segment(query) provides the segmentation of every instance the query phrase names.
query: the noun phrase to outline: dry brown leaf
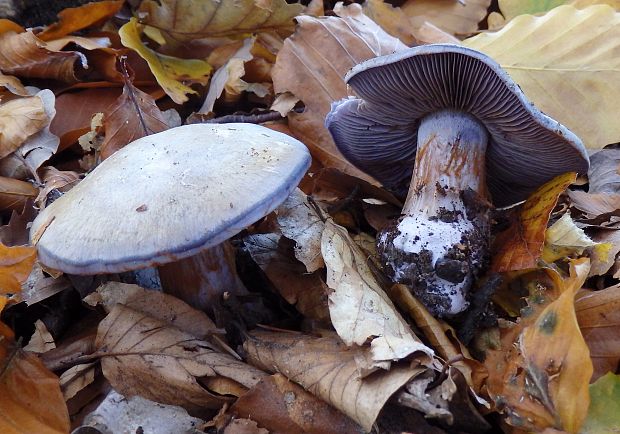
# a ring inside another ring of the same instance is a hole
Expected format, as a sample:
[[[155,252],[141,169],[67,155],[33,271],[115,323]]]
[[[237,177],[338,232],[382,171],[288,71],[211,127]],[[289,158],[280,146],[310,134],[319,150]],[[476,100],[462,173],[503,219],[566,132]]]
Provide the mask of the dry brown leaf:
[[[433,43],[439,43],[460,44],[460,40],[429,22],[424,22],[420,27],[416,29],[414,33],[417,39],[422,43],[428,44]]]
[[[37,96],[30,96],[32,97],[17,98],[0,105],[0,159],[12,153],[19,148],[26,139],[32,136],[44,128],[51,120],[45,109],[43,99]]]
[[[324,224],[316,209],[311,206],[306,195],[301,190],[297,189],[293,191],[276,211],[278,224],[283,235],[296,242],[295,249],[295,257],[305,265],[308,272],[311,273],[319,269],[324,267],[325,263],[321,254],[321,235],[324,228]]]
[[[0,226],[0,242],[9,247],[20,245],[25,245],[29,243],[29,228],[27,227],[28,223],[32,221],[36,215],[36,211],[32,205],[32,201],[27,201],[21,213],[14,211],[12,213],[8,224],[6,225]],[[2,179],[0,177],[0,185]]]
[[[42,101],[44,110],[47,120],[41,129],[34,134],[28,137],[15,152],[21,157],[32,174],[35,179],[40,182],[37,171],[41,165],[57,152],[59,142],[59,138],[50,131],[50,125],[56,113],[55,102],[55,97],[52,91],[47,88],[38,92],[36,96]]]
[[[456,333],[448,324],[433,317],[419,300],[414,297],[405,285],[397,284],[390,289],[389,294],[401,308],[407,311],[424,334],[433,348],[446,361],[450,361],[450,365],[460,371],[469,385],[476,393],[480,393],[481,386],[488,373],[481,363],[473,359],[466,347],[460,346],[454,337]],[[449,332],[453,337],[454,341],[449,338]]]
[[[39,190],[30,183],[9,178],[4,177],[0,177],[0,210],[11,210],[21,212],[29,200],[35,199],[39,193]]]
[[[41,32],[37,34],[40,39],[46,41],[52,40],[91,26],[112,17],[115,13],[119,11],[124,2],[119,0],[112,1],[101,1],[88,3],[78,7],[65,9],[58,14],[59,22],[49,25]]]
[[[372,363],[363,369],[372,369],[378,367],[388,369],[391,361],[399,360],[416,352],[420,353],[422,362],[428,365],[433,355],[433,350],[423,344],[414,334],[376,280],[367,262],[367,257],[350,237],[346,229],[327,219],[321,241],[321,250],[327,269],[327,284],[332,291],[329,295],[329,307],[332,324],[343,341],[350,346],[355,344],[361,346],[370,341]]]
[[[116,304],[122,304],[134,310],[145,314],[175,327],[200,339],[206,337],[216,328],[214,323],[204,312],[198,311],[176,297],[157,291],[149,290],[136,285],[117,282],[107,282],[98,288],[96,292],[84,298],[84,301],[92,305],[101,305],[109,313]]]
[[[327,17],[315,18],[307,16],[297,17],[298,26],[296,32],[286,40],[279,53],[272,73],[275,93],[290,92],[303,101],[306,107],[302,114],[289,113],[289,126],[294,134],[307,145],[315,158],[327,167],[334,167],[360,178],[372,181],[370,177],[354,167],[340,154],[324,124],[325,115],[329,112],[331,103],[347,96],[347,88],[344,82],[344,76],[354,65],[370,58],[406,49],[406,45],[388,34],[362,13],[361,6],[352,3],[348,8],[339,10],[343,17]]]
[[[571,201],[571,206],[578,209],[586,214],[586,218],[592,219],[607,214],[611,214],[620,209],[620,194],[616,193],[587,193],[583,191],[575,191],[569,190],[568,194]]]
[[[52,166],[46,166],[41,171],[41,179],[43,186],[35,202],[40,209],[44,209],[47,198],[47,195],[54,190],[58,190],[60,192],[66,192],[78,184],[81,179],[81,175],[79,173],[72,171],[61,171]]]
[[[616,372],[620,362],[620,336],[618,332],[618,325],[620,321],[620,286],[616,285],[599,291],[583,291],[577,295],[577,299],[575,303],[575,309],[578,323],[586,343],[589,348],[594,370],[591,382],[595,381],[608,372]]]
[[[362,380],[357,370],[356,358],[363,358],[367,356],[367,351],[360,348],[348,348],[333,335],[322,338],[317,338],[295,334],[264,332],[254,332],[244,344],[250,363],[270,372],[279,372],[338,409],[360,424],[365,431],[370,431],[379,413],[390,397],[413,378],[426,371],[426,368],[412,367],[407,364],[393,365],[389,371],[378,371]]]
[[[43,322],[39,319],[34,323],[35,330],[28,343],[24,348],[24,350],[34,353],[43,353],[50,350],[56,348],[56,343],[55,345],[54,339]]]
[[[593,371],[593,367],[588,348],[580,331],[575,312],[574,299],[577,292],[582,286],[589,273],[589,259],[584,258],[570,263],[571,277],[563,281],[558,274],[556,286],[562,288],[559,298],[548,305],[532,325],[524,329],[521,339],[521,350],[525,363],[524,367],[530,380],[534,385],[533,389],[540,393],[538,397],[548,409],[552,409],[556,420],[556,428],[563,429],[570,433],[577,433],[586,418],[590,400],[588,388]]]
[[[231,402],[234,396],[239,396],[257,383],[266,374],[227,355],[217,352],[210,344],[176,328],[120,304],[116,304],[105,319],[100,323],[96,341],[97,355],[101,356],[102,367],[104,375],[116,390],[127,396],[138,395],[164,404],[179,405],[190,411],[199,412],[203,408],[217,409],[227,402]]]
[[[76,394],[95,381],[96,369],[97,364],[94,362],[92,363],[76,365],[66,370],[60,377],[60,385],[65,401],[68,401],[76,395]]]
[[[464,36],[478,31],[478,23],[483,20],[487,13],[491,0],[468,0],[463,2],[455,0],[407,0],[401,7],[404,13],[410,17],[414,28],[419,28],[426,22],[430,22],[441,29],[453,35],[457,35]]]
[[[0,69],[3,73],[21,77],[51,79],[72,83],[78,81],[76,69],[82,71],[88,67],[87,60],[82,53],[75,51],[54,51],[46,48],[46,43],[38,38],[30,31],[20,33],[8,32],[0,34]]]
[[[272,434],[298,433],[315,434],[358,434],[361,428],[349,418],[302,388],[281,374],[276,374],[263,379],[255,386],[238,399],[231,408],[230,412],[239,418],[251,418],[261,426],[267,428]]]
[[[589,186],[588,193],[620,193],[620,149],[611,148],[602,150],[593,154],[590,158],[590,167],[588,171]]]
[[[24,351],[15,343],[13,333],[6,325],[0,322],[0,415],[0,432],[8,434],[30,433],[45,434],[61,434],[69,432],[70,428],[69,415],[59,385],[58,378],[44,366],[37,357]]]
[[[288,4],[283,0],[224,0],[220,1],[210,0],[202,0],[198,8],[194,0],[144,0],[140,5],[138,12],[141,18],[141,22],[165,32],[174,39],[180,41],[190,41],[195,39],[219,37],[278,30],[293,29],[293,18],[300,14],[303,8],[301,4]]]
[[[503,272],[521,270],[535,267],[538,259],[541,256],[545,238],[545,233],[551,212],[556,205],[559,195],[571,184],[575,181],[577,175],[573,172],[568,172],[553,179],[534,191],[516,213],[513,223],[508,229],[497,236],[494,245],[496,250],[492,259],[491,270],[498,272]]]
[[[399,39],[408,46],[418,45],[420,43],[415,36],[413,26],[409,17],[403,12],[401,8],[392,6],[392,5],[381,0],[366,0],[363,5],[364,14],[384,29],[389,34]]]
[[[142,137],[166,130],[172,127],[180,125],[180,121],[172,123],[157,106],[154,99],[134,86],[131,82],[127,81],[124,86],[122,95],[110,106],[105,110],[104,115],[105,138],[100,150],[102,159],[106,158],[129,143]]]
[[[294,242],[278,234],[255,234],[244,238],[244,243],[252,258],[263,271],[278,291],[287,302],[295,306],[297,310],[307,318],[329,322],[329,312],[327,304],[327,298],[328,288],[321,278],[319,272],[307,273],[305,266],[294,259]]]
[[[21,285],[28,277],[34,264],[36,257],[36,251],[35,247],[23,246],[8,247],[0,243],[0,299],[5,298],[6,295],[16,295],[21,291]],[[17,295],[15,299],[20,299]]]

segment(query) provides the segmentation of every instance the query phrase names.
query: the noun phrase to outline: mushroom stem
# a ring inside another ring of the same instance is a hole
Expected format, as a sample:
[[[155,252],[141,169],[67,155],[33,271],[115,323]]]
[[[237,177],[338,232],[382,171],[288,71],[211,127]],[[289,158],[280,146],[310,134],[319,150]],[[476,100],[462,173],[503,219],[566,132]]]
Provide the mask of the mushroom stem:
[[[229,242],[226,241],[202,251],[196,255],[160,266],[158,269],[164,292],[174,295],[196,308],[212,314],[215,307],[220,303],[225,292],[235,295],[244,295],[249,293],[241,281],[236,271],[234,251]]]
[[[467,293],[480,269],[484,267],[488,253],[489,233],[487,192],[485,178],[485,156],[488,140],[488,133],[484,126],[472,116],[462,112],[451,110],[443,110],[429,115],[422,120],[418,132],[418,143],[415,166],[407,198],[399,221],[382,231],[378,237],[378,250],[389,274],[394,281],[411,285],[415,294],[435,316],[448,316],[456,314],[467,308]]]

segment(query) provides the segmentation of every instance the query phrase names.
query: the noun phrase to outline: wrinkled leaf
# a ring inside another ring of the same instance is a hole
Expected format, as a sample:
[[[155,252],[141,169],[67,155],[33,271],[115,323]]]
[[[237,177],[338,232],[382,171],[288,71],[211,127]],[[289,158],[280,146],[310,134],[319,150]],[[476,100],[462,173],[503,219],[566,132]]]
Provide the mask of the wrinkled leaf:
[[[358,434],[361,428],[350,419],[281,374],[276,374],[263,379],[255,386],[237,400],[230,410],[237,418],[252,418],[262,427],[268,428],[270,432],[276,432],[280,433],[293,432],[312,434]]]
[[[192,84],[207,85],[212,69],[210,64],[203,60],[195,59],[184,59],[161,54],[147,47],[140,38],[143,28],[134,17],[118,30],[123,45],[136,51],[148,64],[151,71],[159,84],[166,93],[176,104],[182,104],[188,100],[187,94],[195,94],[198,93],[189,86]]]
[[[35,96],[14,99],[0,105],[0,159],[17,150],[27,138],[32,136],[43,129],[52,120],[46,112],[42,98]]]
[[[46,48],[47,44],[38,38],[30,31],[17,34],[10,32],[0,34],[0,70],[4,73],[20,77],[53,79],[70,83],[78,81],[76,70],[85,70],[88,66],[86,58],[82,53],[75,51],[56,51]]]
[[[576,292],[581,288],[589,272],[589,260],[585,258],[571,263],[571,277],[564,282],[562,292],[558,298],[546,307],[534,323],[524,330],[521,341],[521,349],[525,362],[525,368],[529,379],[540,394],[540,399],[545,405],[555,410],[559,423],[557,427],[572,433],[578,432],[586,417],[590,400],[588,387],[593,370],[588,348],[580,331],[575,312],[574,299]],[[558,275],[558,287],[560,281]]]
[[[0,322],[0,416],[0,432],[8,434],[30,433],[45,434],[61,434],[69,432],[70,428],[69,415],[60,388],[58,378],[44,366],[42,362],[35,356],[20,349],[15,342],[13,334],[6,325]]]
[[[338,11],[343,17],[327,17],[315,18],[307,16],[297,17],[298,26],[296,32],[286,40],[278,55],[272,74],[275,93],[290,92],[302,100],[306,107],[305,111],[299,114],[293,113],[289,114],[289,126],[294,134],[308,146],[314,157],[326,167],[333,167],[366,180],[372,179],[351,165],[339,152],[324,125],[325,116],[329,112],[331,103],[347,96],[347,88],[344,82],[344,75],[356,64],[373,57],[387,54],[408,48],[403,43],[388,34],[363,14],[359,5],[353,4]]]
[[[217,352],[210,344],[165,323],[117,303],[99,326],[96,342],[104,375],[116,390],[125,395],[132,396],[138,395],[164,404],[179,405],[189,410],[198,411],[203,408],[217,409],[223,404],[232,400],[232,396],[239,396],[259,381],[265,374],[235,359],[231,356]]]
[[[590,392],[591,400],[586,421],[585,421],[580,433],[585,434],[612,434],[620,431],[620,376],[608,373],[590,386]]]
[[[561,5],[566,4],[572,5],[576,7],[581,8],[596,4],[606,4],[616,8],[620,8],[620,1],[616,0],[498,0],[498,5],[503,16],[508,21],[519,15],[528,14],[541,14]]]
[[[319,338],[301,335],[266,332],[254,332],[244,344],[250,363],[270,372],[279,372],[338,409],[360,424],[365,431],[369,431],[379,413],[390,397],[399,389],[412,379],[427,369],[411,367],[407,364],[395,365],[388,371],[380,371],[365,379],[360,378],[357,368],[356,358],[363,358],[367,356],[365,350],[358,348],[348,348],[334,336]]]
[[[59,22],[50,25],[36,36],[43,40],[47,41],[55,39],[85,28],[109,18],[119,11],[123,4],[123,1],[117,0],[112,1],[99,1],[85,4],[78,7],[65,9],[58,14]]]
[[[40,191],[30,183],[10,178],[0,177],[0,210],[11,210],[21,212],[28,201],[37,197]]]
[[[297,189],[287,197],[287,198],[277,210],[277,220],[283,235],[296,242],[295,249],[295,257],[300,261],[305,264],[307,271],[311,273],[323,267],[325,263],[321,254],[321,235],[324,228],[324,224],[317,212],[310,204],[306,195],[301,190]]]
[[[620,126],[615,115],[617,102],[620,98],[620,87],[615,85],[620,79],[620,14],[608,5],[599,5],[580,10],[567,5],[556,8],[541,17],[523,15],[514,19],[499,32],[482,34],[464,41],[465,46],[479,50],[489,55],[501,65],[519,85],[527,96],[539,109],[568,127],[582,139],[588,148],[601,148],[608,144],[620,141]]]
[[[492,259],[491,270],[498,272],[521,270],[534,267],[542,253],[546,230],[550,214],[557,202],[559,196],[576,178],[576,173],[568,172],[553,179],[534,191],[518,211],[509,229],[499,234],[495,240],[496,252]]]
[[[387,368],[391,360],[399,360],[415,352],[421,352],[427,363],[433,354],[433,350],[427,347],[414,335],[389,298],[377,282],[367,262],[367,257],[351,239],[346,229],[327,220],[321,241],[321,249],[327,270],[327,285],[333,290],[329,295],[329,308],[332,323],[338,334],[347,345],[362,345],[370,341],[373,363],[368,368],[376,366]]]
[[[300,14],[303,8],[300,4],[288,4],[283,0],[223,0],[219,1],[211,0],[146,0],[141,3],[139,10],[141,22],[154,27],[167,33],[174,39],[180,41],[190,41],[196,39],[218,37],[285,29],[293,29],[293,18]]]

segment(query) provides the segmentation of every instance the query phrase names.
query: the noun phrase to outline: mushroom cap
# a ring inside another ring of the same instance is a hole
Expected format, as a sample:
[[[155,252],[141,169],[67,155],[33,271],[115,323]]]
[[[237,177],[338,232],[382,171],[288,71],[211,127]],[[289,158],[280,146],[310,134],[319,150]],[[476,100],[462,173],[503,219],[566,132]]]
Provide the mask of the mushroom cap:
[[[421,120],[431,113],[443,110],[459,110],[469,113],[485,126],[489,134],[486,160],[488,189],[496,206],[505,206],[523,200],[540,185],[560,174],[570,171],[586,173],[590,164],[585,147],[578,137],[558,122],[539,111],[525,96],[518,86],[498,64],[486,55],[475,50],[452,44],[430,44],[371,59],[355,66],[344,78],[360,98],[346,99],[333,103],[325,123],[341,153],[357,167],[380,181],[386,188],[402,194],[407,192],[414,164],[417,142],[417,130]]]
[[[116,273],[170,262],[194,255],[201,250],[222,242],[275,209],[297,185],[310,165],[311,158],[305,145],[293,138],[261,126],[250,124],[194,124],[174,128],[136,140],[112,155],[97,167],[79,184],[42,211],[32,224],[31,239],[36,245],[40,262],[50,268],[74,274]]]

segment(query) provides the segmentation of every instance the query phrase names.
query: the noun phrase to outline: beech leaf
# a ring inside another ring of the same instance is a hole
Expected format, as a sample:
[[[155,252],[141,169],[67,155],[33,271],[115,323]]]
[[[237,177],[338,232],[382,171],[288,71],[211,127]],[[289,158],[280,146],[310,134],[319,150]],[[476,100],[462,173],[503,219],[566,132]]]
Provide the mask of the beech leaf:
[[[121,0],[108,0],[89,3],[73,8],[68,8],[63,10],[58,14],[59,22],[50,25],[36,36],[45,41],[56,39],[85,28],[109,18],[119,11],[123,4]]]
[[[612,434],[620,431],[620,376],[614,374],[609,372],[590,386],[590,390],[591,400],[586,421],[585,421],[580,433],[585,434]]]
[[[189,41],[202,38],[210,38],[262,32],[275,30],[292,29],[294,25],[293,18],[300,14],[303,8],[301,4],[288,4],[282,0],[160,0],[143,0],[138,11],[141,17],[141,22],[165,32],[178,41]]]
[[[11,178],[4,177],[0,177],[0,210],[11,210],[21,212],[28,200],[35,199],[39,193],[39,190],[30,183]]]
[[[425,22],[429,22],[449,33],[455,35],[467,35],[478,31],[478,23],[483,20],[487,13],[491,0],[468,0],[464,2],[453,0],[407,0],[401,7],[404,13],[410,17],[414,28],[420,28]]]
[[[181,406],[189,410],[199,411],[204,408],[219,409],[222,404],[233,401],[232,396],[239,396],[259,381],[266,374],[227,355],[217,352],[212,345],[161,321],[117,303],[105,319],[100,323],[96,339],[97,355],[102,357],[101,363],[104,375],[116,390],[126,396],[138,395],[161,403]]]
[[[350,237],[346,229],[327,220],[321,241],[321,249],[327,269],[327,285],[333,290],[329,295],[329,308],[332,323],[338,334],[347,345],[363,345],[369,340],[373,363],[365,368],[382,367],[387,369],[390,361],[401,359],[415,352],[421,352],[428,364],[434,353],[417,338],[378,283],[367,263],[367,257]]]
[[[21,285],[28,277],[34,264],[36,257],[36,248],[28,246],[22,246],[8,247],[0,242],[0,299],[9,294],[18,294],[21,290]]]
[[[0,105],[0,158],[5,157],[18,149],[27,138],[32,136],[41,130],[50,123],[51,119],[48,115],[45,109],[43,100],[37,96],[30,96],[32,97],[17,98]]]
[[[596,5],[580,10],[572,6],[562,5],[541,16],[522,15],[512,20],[501,31],[481,34],[462,42],[465,46],[484,52],[498,62],[518,84],[529,99],[541,110],[565,125],[580,137],[588,148],[602,148],[608,144],[620,141],[620,126],[615,115],[620,94],[620,87],[615,85],[620,79],[620,13],[607,5]]]

